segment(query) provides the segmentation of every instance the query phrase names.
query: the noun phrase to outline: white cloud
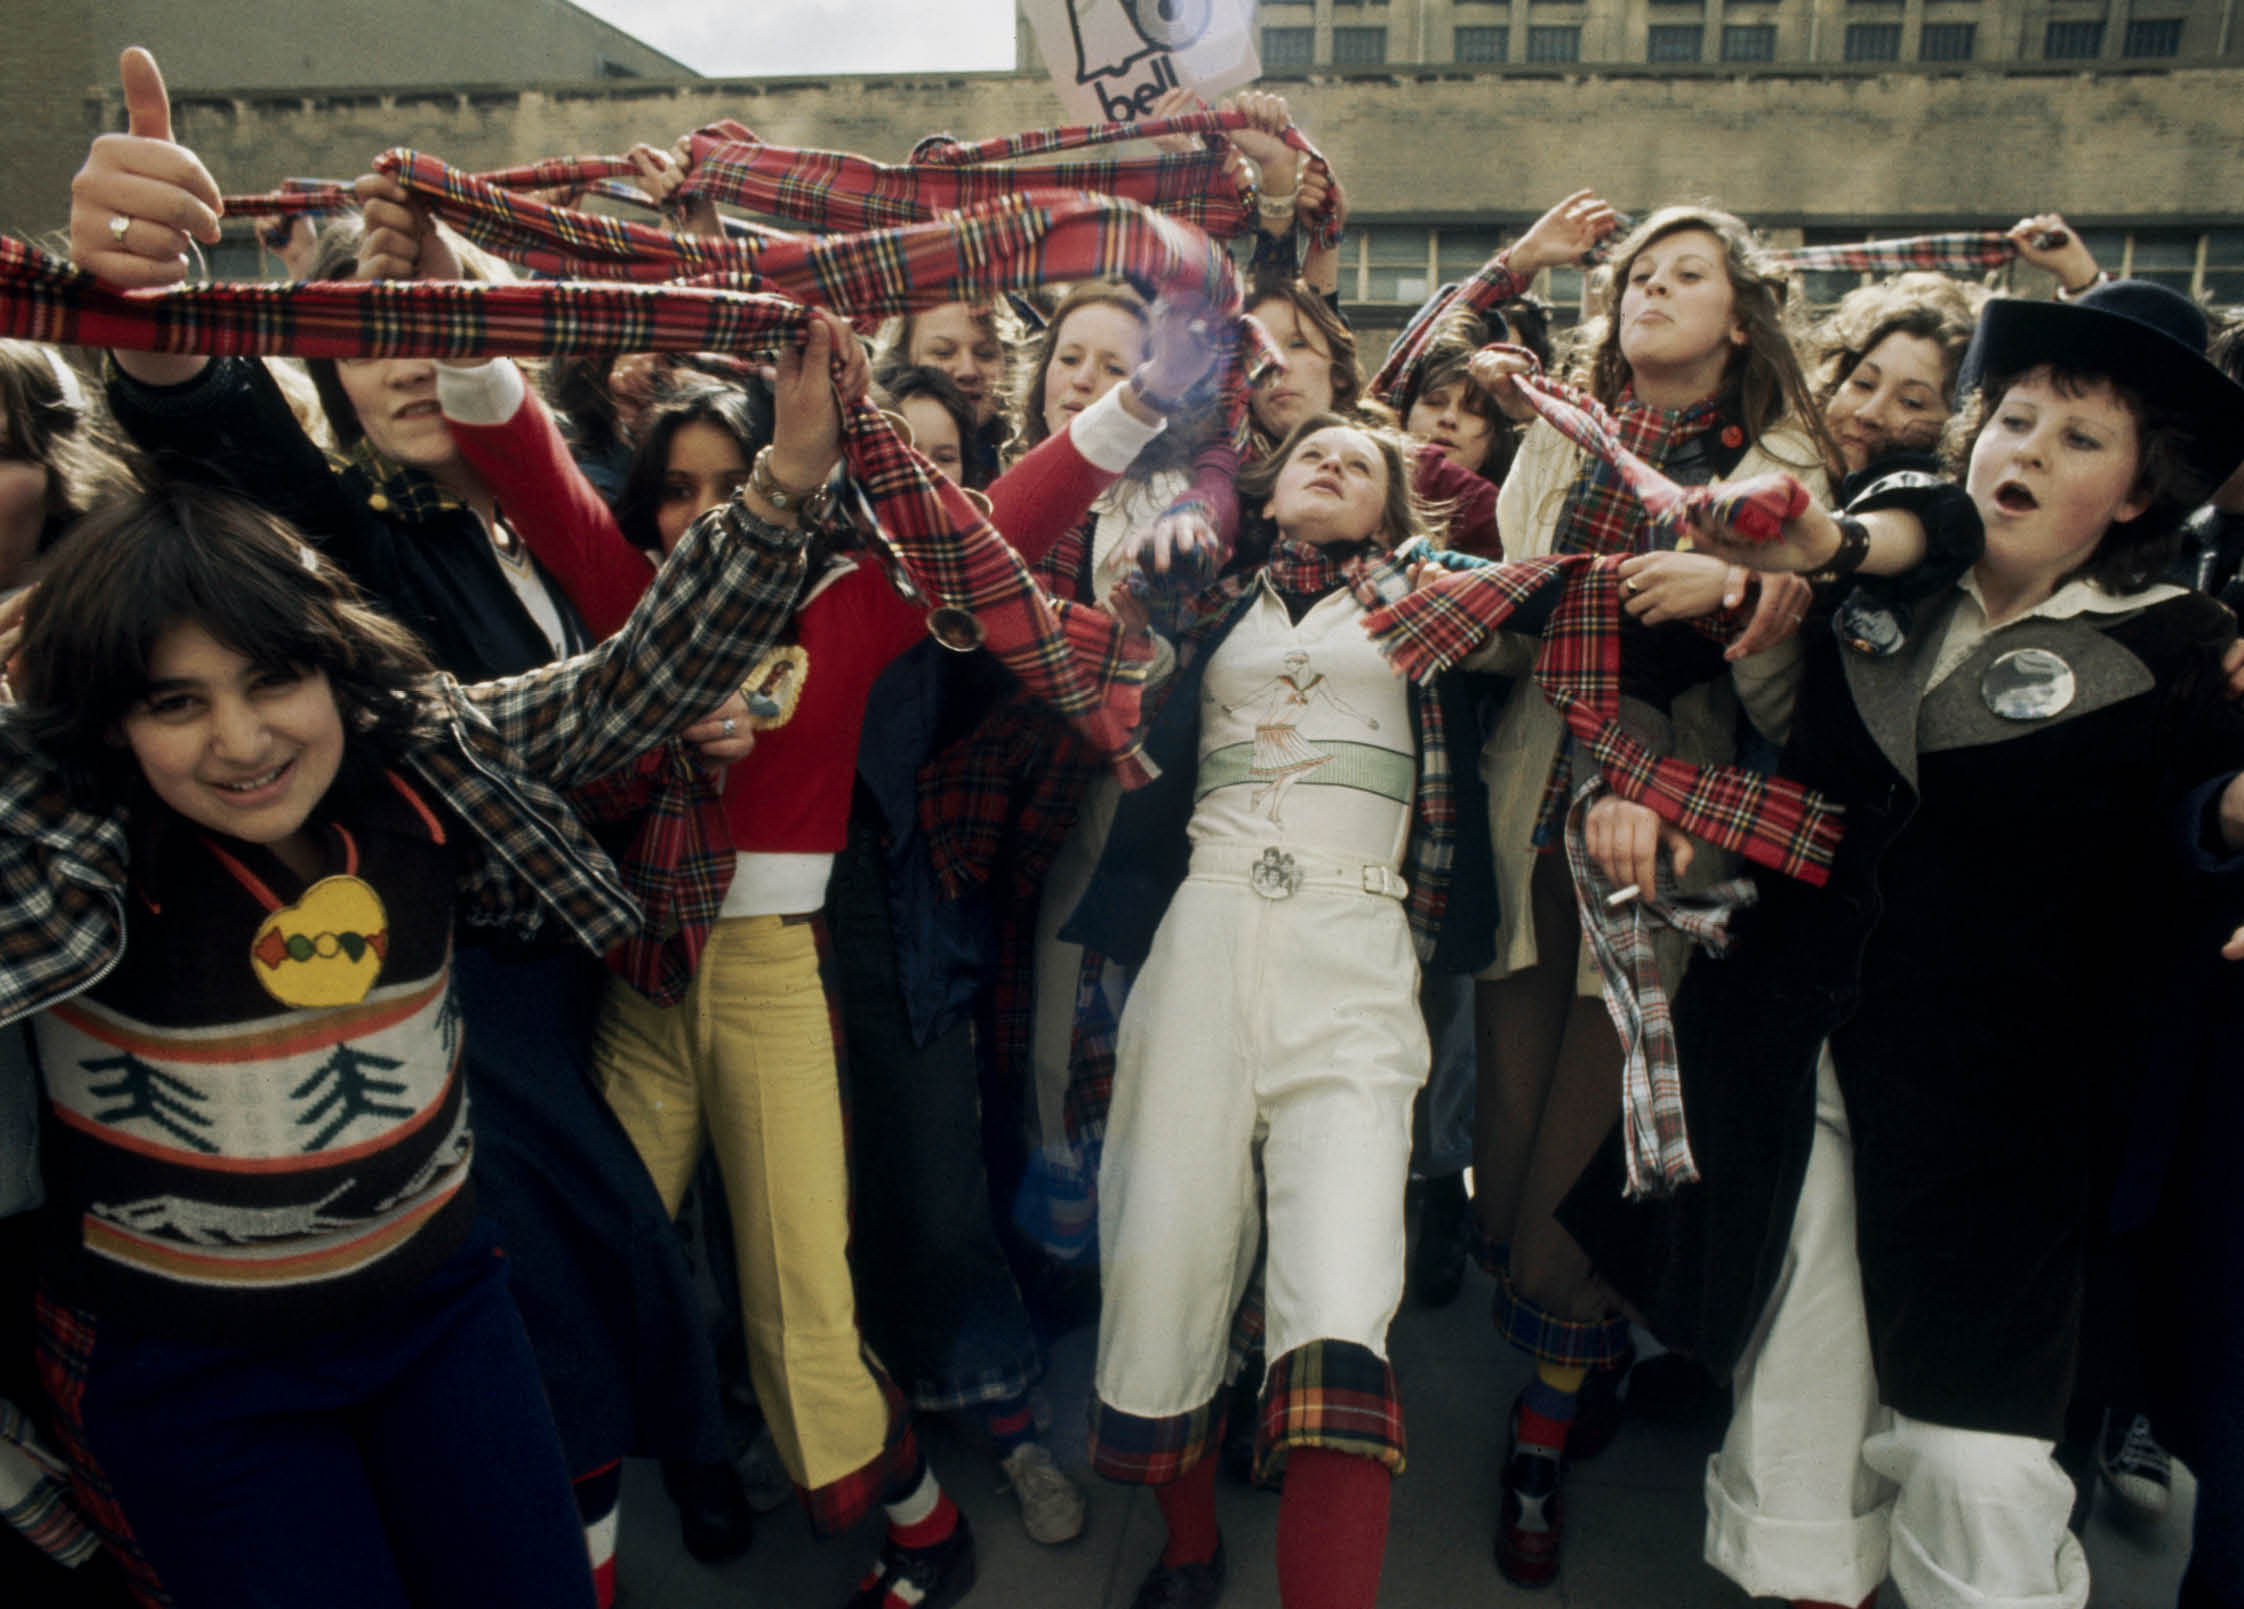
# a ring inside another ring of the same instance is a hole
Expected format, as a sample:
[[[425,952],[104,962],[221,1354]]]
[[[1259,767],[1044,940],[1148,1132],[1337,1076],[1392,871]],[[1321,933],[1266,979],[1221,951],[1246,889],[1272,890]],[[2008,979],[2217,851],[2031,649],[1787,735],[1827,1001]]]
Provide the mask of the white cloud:
[[[1014,63],[1014,0],[574,0],[579,5],[708,76],[737,78],[806,74],[1009,69]]]

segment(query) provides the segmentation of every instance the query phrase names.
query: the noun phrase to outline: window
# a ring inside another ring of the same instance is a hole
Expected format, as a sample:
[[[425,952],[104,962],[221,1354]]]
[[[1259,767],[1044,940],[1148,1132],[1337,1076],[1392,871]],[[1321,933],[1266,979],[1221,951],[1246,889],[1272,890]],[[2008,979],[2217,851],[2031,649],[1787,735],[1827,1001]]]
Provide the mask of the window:
[[[2094,59],[2101,54],[2105,25],[2103,20],[2049,22],[2045,36],[2045,59]]]
[[[1260,60],[1266,69],[1300,68],[1312,65],[1314,54],[1314,28],[1267,27],[1261,30]]]
[[[1771,62],[1775,56],[1777,29],[1772,23],[1747,25],[1726,25],[1722,31],[1721,59],[1728,62]]]
[[[1388,31],[1383,27],[1335,27],[1332,31],[1332,63],[1341,66],[1360,66],[1385,64]]]
[[[1431,249],[1430,232],[1422,227],[1378,226],[1367,229],[1365,297],[1369,301],[1419,303],[1431,295],[1434,286],[1429,276]]]
[[[1886,62],[1899,60],[1902,28],[1898,23],[1850,24],[1846,29],[1844,41],[1844,59],[1849,62]]]
[[[1506,241],[1504,231],[1445,226],[1436,231],[1437,284],[1459,283],[1477,273]]]
[[[1501,63],[1507,59],[1509,28],[1486,26],[1457,26],[1454,31],[1454,59],[1460,63]]]
[[[2244,230],[2210,230],[2205,237],[2204,262],[2200,288],[2203,294],[2222,306],[2244,303]]]
[[[1684,25],[1654,25],[1649,31],[1647,60],[1651,62],[1696,62],[1700,59],[1703,29],[1699,24]]]
[[[1580,60],[1580,26],[1529,26],[1526,59],[1530,62],[1572,62]]]
[[[1976,26],[1973,22],[1958,23],[1925,23],[1921,31],[1919,59],[1923,61],[1969,61],[1974,55]]]
[[[2135,19],[2128,22],[2123,41],[2123,55],[2130,57],[2170,57],[2180,54],[2184,24],[2181,18],[2165,19]]]
[[[2126,265],[2126,273],[2132,277],[2154,280],[2188,297],[2193,291],[2198,257],[2198,236],[2196,232],[2138,231],[2133,234]]]

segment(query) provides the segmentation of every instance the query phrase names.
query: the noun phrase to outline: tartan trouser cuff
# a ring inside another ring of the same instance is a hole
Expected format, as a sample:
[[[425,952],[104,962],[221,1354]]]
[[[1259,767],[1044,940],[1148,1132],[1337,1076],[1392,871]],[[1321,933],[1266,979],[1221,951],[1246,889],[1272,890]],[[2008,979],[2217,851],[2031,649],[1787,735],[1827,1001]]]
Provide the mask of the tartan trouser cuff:
[[[1214,1399],[1182,1414],[1146,1419],[1115,1408],[1093,1397],[1090,1410],[1090,1448],[1092,1469],[1104,1478],[1125,1484],[1164,1485],[1183,1477],[1206,1455],[1217,1431]]]
[[[1494,1271],[1497,1278],[1492,1317],[1499,1335],[1540,1362],[1566,1367],[1605,1368],[1621,1363],[1628,1355],[1631,1344],[1628,1320],[1618,1317],[1574,1321],[1552,1313],[1517,1291],[1506,1266]]]
[[[1259,1480],[1272,1482],[1282,1470],[1287,1453],[1294,1447],[1315,1447],[1371,1458],[1397,1476],[1403,1472],[1406,1448],[1399,1395],[1392,1365],[1358,1343],[1322,1338],[1299,1347],[1270,1362],[1256,1434],[1256,1467]]]
[[[916,1481],[922,1462],[909,1410],[900,1390],[868,1354],[866,1361],[879,1385],[889,1412],[889,1429],[882,1449],[875,1457],[843,1477],[814,1489],[797,1488],[816,1535],[823,1539],[851,1530],[876,1504],[902,1500]]]

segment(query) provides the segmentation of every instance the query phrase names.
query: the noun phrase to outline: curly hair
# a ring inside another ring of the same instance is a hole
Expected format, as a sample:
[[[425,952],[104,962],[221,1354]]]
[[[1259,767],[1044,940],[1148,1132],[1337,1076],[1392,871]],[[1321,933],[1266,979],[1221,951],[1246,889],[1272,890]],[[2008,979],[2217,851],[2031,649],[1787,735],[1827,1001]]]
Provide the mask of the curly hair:
[[[1892,335],[1904,335],[1932,342],[1941,352],[1943,398],[1952,390],[1988,292],[1935,272],[1907,272],[1849,292],[1809,335],[1817,415],[1824,416],[1836,394],[1863,360]]]
[[[59,349],[27,341],[0,338],[0,460],[17,460],[38,465],[47,473],[46,508],[49,529],[56,531],[104,498],[130,486],[132,474],[112,442],[97,399],[70,368]],[[0,574],[0,586],[9,585],[8,577]]]
[[[75,803],[96,811],[113,809],[128,800],[140,773],[116,738],[123,720],[147,695],[157,641],[176,624],[192,623],[259,666],[319,671],[328,678],[354,754],[379,767],[401,758],[420,724],[421,689],[435,668],[409,630],[372,608],[355,585],[279,517],[238,495],[170,482],[106,504],[79,520],[56,548],[52,567],[27,605],[17,690],[19,718],[30,739],[58,762]]]

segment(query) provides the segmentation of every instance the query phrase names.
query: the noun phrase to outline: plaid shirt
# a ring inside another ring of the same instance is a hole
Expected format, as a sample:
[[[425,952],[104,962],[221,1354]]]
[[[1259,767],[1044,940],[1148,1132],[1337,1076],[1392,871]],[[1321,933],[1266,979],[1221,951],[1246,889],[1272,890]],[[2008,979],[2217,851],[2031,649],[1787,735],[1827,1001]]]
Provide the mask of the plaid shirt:
[[[470,925],[528,937],[552,919],[597,954],[637,932],[640,917],[606,857],[555,791],[628,767],[642,751],[721,702],[784,631],[802,581],[801,538],[757,525],[735,503],[697,522],[670,558],[622,631],[591,652],[510,679],[466,687],[441,674],[426,686],[421,736],[407,762],[473,830],[477,839],[460,884],[459,917]],[[52,766],[26,740],[19,724],[0,717],[0,1022],[12,1021],[84,990],[112,967],[125,941],[126,848],[122,819],[72,807]]]
[[[1533,667],[1534,680],[1561,713],[1574,739],[1596,760],[1616,795],[1645,804],[1680,830],[1816,886],[1826,881],[1841,830],[1841,807],[1799,784],[1729,766],[1697,766],[1653,755],[1619,724],[1621,654],[1619,556],[1554,555],[1446,573],[1366,618],[1365,626],[1403,673],[1419,681],[1458,663],[1489,638],[1522,603],[1555,584],[1564,588]]]

